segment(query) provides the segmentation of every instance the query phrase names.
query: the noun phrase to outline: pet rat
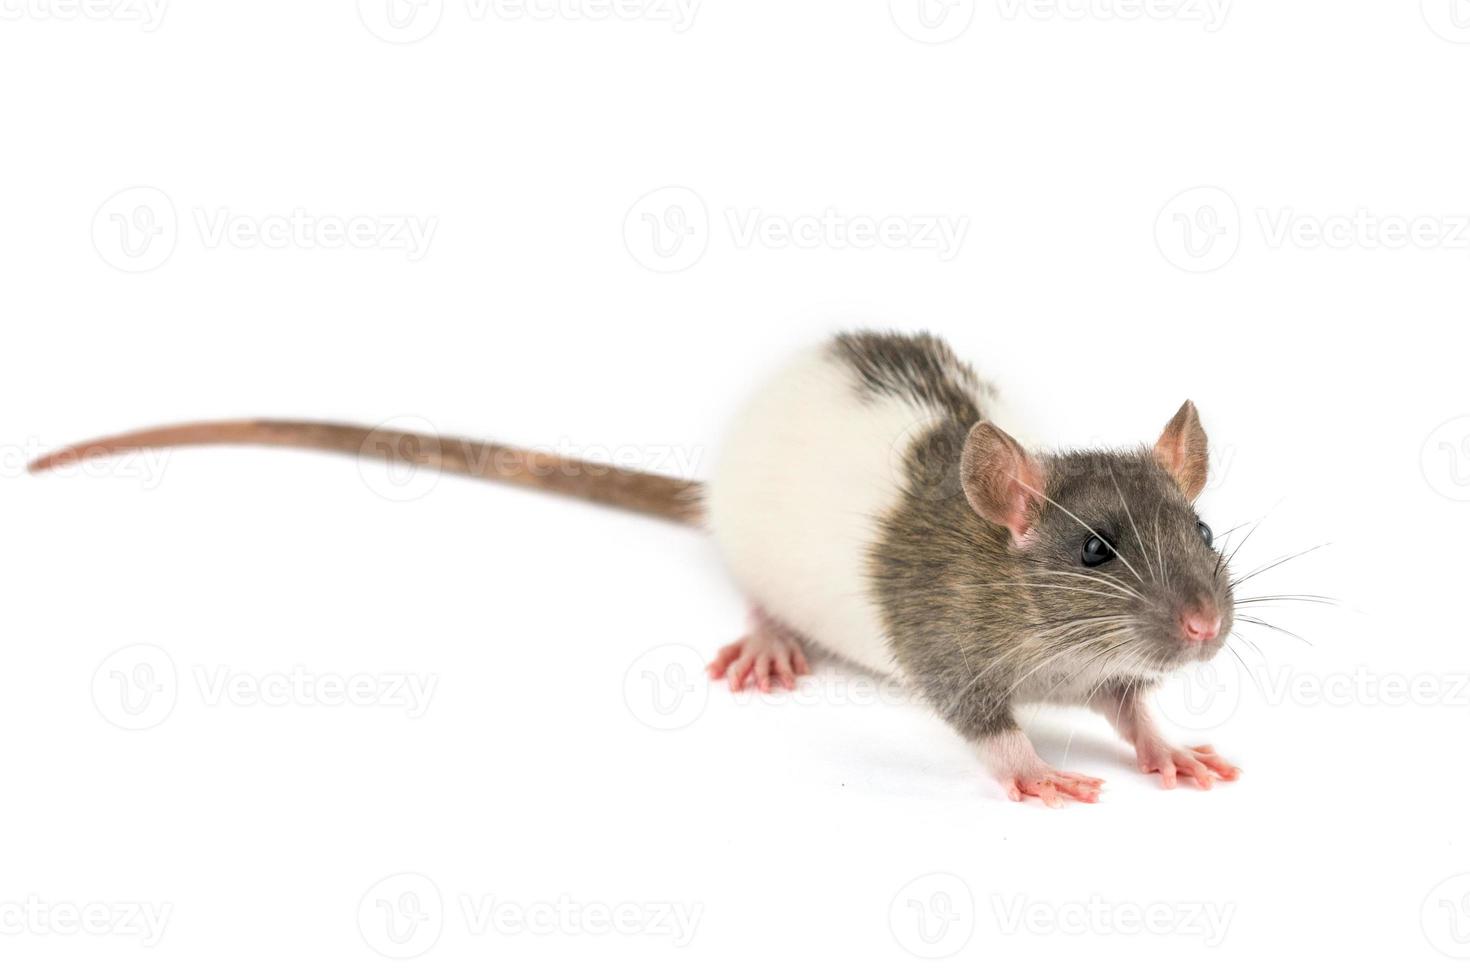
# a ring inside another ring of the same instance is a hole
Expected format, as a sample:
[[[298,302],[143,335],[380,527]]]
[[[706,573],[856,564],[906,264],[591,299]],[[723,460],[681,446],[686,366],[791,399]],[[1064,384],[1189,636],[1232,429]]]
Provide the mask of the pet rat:
[[[32,461],[31,472],[123,450],[205,444],[270,445],[377,455],[570,495],[705,528],[751,604],[748,634],[718,652],[708,670],[738,691],[752,681],[763,691],[810,671],[806,653],[818,648],[912,686],[968,742],[1011,800],[1096,802],[1103,780],[1055,769],[1040,757],[1014,718],[1017,705],[1042,702],[1088,705],[1104,714],[1136,752],[1140,769],[1172,788],[1183,774],[1204,788],[1240,774],[1209,746],[1175,747],[1158,731],[1145,698],[1171,670],[1215,656],[1233,625],[1234,606],[1227,564],[1192,505],[1207,483],[1207,439],[1194,405],[1186,400],[1152,446],[1128,451],[1034,451],[997,423],[1004,408],[995,390],[932,334],[847,332],[795,358],[754,394],[728,432],[713,475],[705,484],[494,444],[337,424],[285,421],[218,421],[145,430],[75,445]]]

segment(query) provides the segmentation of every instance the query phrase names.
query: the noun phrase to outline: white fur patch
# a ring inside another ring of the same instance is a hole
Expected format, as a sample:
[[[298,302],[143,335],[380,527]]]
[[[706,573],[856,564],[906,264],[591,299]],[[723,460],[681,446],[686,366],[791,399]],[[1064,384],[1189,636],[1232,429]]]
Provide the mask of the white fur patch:
[[[878,537],[877,519],[899,501],[904,478],[904,457],[913,440],[930,429],[939,414],[894,397],[863,395],[851,368],[823,348],[803,354],[759,391],[729,431],[706,496],[708,524],[730,570],[751,601],[824,647],[864,667],[889,675],[898,674],[869,585],[868,557]]]

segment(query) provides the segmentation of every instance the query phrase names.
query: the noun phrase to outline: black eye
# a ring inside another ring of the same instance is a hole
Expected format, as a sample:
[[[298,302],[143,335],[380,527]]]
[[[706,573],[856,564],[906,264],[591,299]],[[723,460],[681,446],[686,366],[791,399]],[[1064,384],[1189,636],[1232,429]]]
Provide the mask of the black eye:
[[[1197,530],[1206,545],[1213,546],[1213,533],[1210,527],[1202,521],[1197,521]]]
[[[1115,555],[1113,548],[1103,539],[1096,535],[1091,535],[1082,546],[1081,559],[1084,566],[1093,567],[1101,565],[1111,560]]]

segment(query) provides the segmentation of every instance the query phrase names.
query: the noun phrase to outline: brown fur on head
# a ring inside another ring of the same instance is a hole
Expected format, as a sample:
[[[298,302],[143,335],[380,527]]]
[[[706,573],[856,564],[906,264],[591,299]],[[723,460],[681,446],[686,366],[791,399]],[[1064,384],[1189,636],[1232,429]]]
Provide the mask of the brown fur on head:
[[[993,423],[980,421],[969,430],[960,469],[967,500],[980,517],[1009,530],[1014,555],[1037,567],[1022,587],[1049,621],[1091,622],[1112,627],[1092,631],[1135,647],[1140,664],[1163,670],[1182,660],[1208,657],[1221,647],[1232,608],[1228,581],[1208,530],[1191,506],[1207,480],[1207,440],[1194,405],[1187,400],[1167,425],[1150,453],[1072,452],[1036,459]]]
[[[959,492],[939,500],[913,493],[886,523],[884,540],[876,556],[877,579],[898,657],[933,697],[944,704],[945,692],[965,691],[946,712],[950,721],[971,734],[983,735],[1011,725],[1010,701],[1027,693],[1024,680],[1112,670],[1120,681],[1148,680],[1184,663],[1215,655],[1234,621],[1228,571],[1192,505],[1207,481],[1207,441],[1193,404],[1185,403],[1152,447],[1129,451],[1086,451],[1033,455],[991,422],[953,419],[913,448],[910,466],[913,473],[932,473],[948,459],[958,471]]]

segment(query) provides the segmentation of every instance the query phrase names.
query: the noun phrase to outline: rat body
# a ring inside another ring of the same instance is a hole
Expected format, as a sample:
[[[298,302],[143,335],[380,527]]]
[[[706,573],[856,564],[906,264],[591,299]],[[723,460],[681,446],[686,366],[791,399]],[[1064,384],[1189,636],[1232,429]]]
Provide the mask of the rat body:
[[[999,425],[996,393],[937,338],[858,331],[801,354],[756,393],[732,426],[708,485],[483,443],[320,423],[227,421],[149,430],[71,447],[33,462],[33,471],[97,454],[143,447],[229,443],[280,445],[382,455],[591,499],[706,527],[752,606],[750,633],[719,652],[709,670],[738,690],[753,679],[763,690],[807,672],[806,649],[814,646],[911,685],[972,745],[1012,799],[1096,801],[1102,781],[1053,769],[1039,757],[1013,717],[1016,704],[1049,701],[1089,705],[1103,712],[1137,751],[1140,767],[1172,787],[1183,772],[1203,787],[1239,774],[1208,747],[1176,748],[1163,739],[1143,698],[1168,671],[1218,653],[1234,619],[1229,574],[1191,504],[1205,485],[1207,446],[1195,409],[1186,401],[1150,450],[1032,454]]]

